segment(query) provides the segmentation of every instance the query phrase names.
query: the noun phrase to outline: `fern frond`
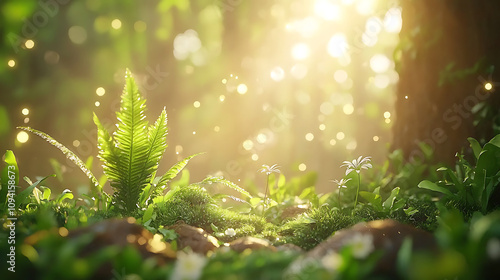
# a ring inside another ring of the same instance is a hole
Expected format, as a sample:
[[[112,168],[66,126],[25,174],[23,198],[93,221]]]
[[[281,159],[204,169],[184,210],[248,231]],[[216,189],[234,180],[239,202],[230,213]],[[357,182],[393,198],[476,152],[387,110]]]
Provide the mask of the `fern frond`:
[[[95,186],[99,186],[99,182],[90,170],[86,168],[85,163],[74,153],[62,144],[60,143],[49,135],[43,132],[33,129],[29,127],[16,127],[18,128],[32,133],[40,137],[48,142],[60,150],[63,154],[80,168],[84,173],[92,182]]]
[[[181,172],[188,163],[192,158],[199,155],[204,153],[199,153],[187,157],[173,165],[164,175],[159,178],[161,178],[156,185],[158,189],[163,187],[180,172]]]
[[[151,175],[147,173],[142,169],[147,165],[148,159],[148,151],[149,145],[147,128],[148,124],[145,118],[145,101],[141,96],[137,86],[128,69],[126,75],[126,83],[122,97],[120,110],[117,114],[118,122],[117,129],[114,134],[114,138],[119,156],[118,157],[117,169],[118,181],[114,181],[112,185],[115,189],[115,196],[121,205],[129,212],[136,208],[140,192],[148,184],[147,177]]]
[[[250,198],[254,198],[248,192],[234,183],[221,177],[217,177],[209,176],[200,182],[192,184],[193,185],[198,185],[209,184],[218,183],[226,186],[233,189]]]
[[[106,175],[110,180],[110,183],[113,187],[115,183],[119,181],[121,173],[118,167],[119,165],[119,154],[114,141],[108,131],[104,127],[95,113],[93,114],[93,120],[98,130],[98,138],[97,138],[99,154],[98,156],[101,160],[103,164],[103,170]]]

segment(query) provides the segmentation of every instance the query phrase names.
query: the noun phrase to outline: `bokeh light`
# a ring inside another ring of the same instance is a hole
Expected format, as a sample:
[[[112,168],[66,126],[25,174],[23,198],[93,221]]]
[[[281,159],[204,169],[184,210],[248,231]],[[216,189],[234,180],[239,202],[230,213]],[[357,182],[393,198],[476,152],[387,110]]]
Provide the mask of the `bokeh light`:
[[[26,116],[30,113],[29,109],[27,108],[23,108],[21,111],[22,114]]]
[[[27,40],[25,43],[25,47],[28,49],[30,49],[34,48],[35,44],[35,42],[34,41],[30,39],[31,40]]]
[[[10,59],[7,64],[8,64],[8,66],[12,68],[12,66],[13,68],[16,64],[15,60],[11,59]]]
[[[84,43],[87,39],[87,32],[83,27],[79,26],[73,26],[69,28],[68,32],[68,36],[72,43],[77,44],[79,45]]]
[[[112,28],[117,30],[121,28],[122,27],[122,23],[121,20],[117,19],[113,19],[111,23]]]
[[[18,142],[22,143],[26,143],[29,139],[29,134],[27,132],[23,131],[22,131],[18,133],[16,138]]]
[[[298,43],[292,47],[292,49],[291,53],[293,58],[297,60],[303,60],[309,57],[310,53],[310,49],[308,45],[304,43]]]

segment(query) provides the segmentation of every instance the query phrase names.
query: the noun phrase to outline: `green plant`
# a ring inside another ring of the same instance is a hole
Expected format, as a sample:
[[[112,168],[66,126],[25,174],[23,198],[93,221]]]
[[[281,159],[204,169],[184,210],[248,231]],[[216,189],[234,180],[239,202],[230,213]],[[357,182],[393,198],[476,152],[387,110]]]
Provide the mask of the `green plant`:
[[[400,189],[395,187],[391,192],[388,198],[384,201],[382,201],[382,197],[380,194],[380,188],[378,187],[372,192],[362,191],[358,193],[370,203],[377,213],[380,218],[388,217],[392,213],[401,209],[405,206],[406,200],[402,198],[398,197]]]
[[[345,176],[349,175],[352,171],[356,171],[357,175],[358,183],[357,185],[356,196],[354,204],[354,208],[356,208],[359,192],[361,181],[360,173],[361,169],[367,169],[372,168],[372,166],[370,162],[371,157],[366,157],[364,158],[361,156],[356,159],[352,160],[352,162],[346,161],[345,160],[341,166],[342,167],[346,167],[346,171]]]
[[[346,179],[344,178],[339,181],[340,180],[330,180],[333,182],[337,184],[338,188],[338,199],[339,207],[341,204],[341,189],[343,188],[347,188],[346,183],[352,179],[353,178],[350,178]]]
[[[418,185],[419,188],[427,189],[441,193],[445,196],[442,199],[446,202],[457,202],[459,207],[470,212],[475,209],[480,210],[483,214],[487,214],[490,198],[493,192],[500,183],[500,135],[497,135],[482,147],[475,139],[471,138],[468,139],[472,148],[476,162],[475,165],[469,163],[462,154],[457,154],[458,160],[454,170],[446,167],[439,168],[438,171],[445,171],[445,180],[436,182],[425,180]]]
[[[116,131],[111,135],[101,123],[95,113],[93,118],[98,130],[98,141],[99,157],[103,163],[103,170],[110,182],[111,187],[115,190],[113,197],[113,203],[126,214],[133,214],[141,205],[145,205],[149,199],[159,194],[168,182],[180,172],[194,155],[190,156],[175,164],[162,176],[156,177],[157,166],[167,146],[166,140],[167,128],[167,118],[165,108],[154,124],[149,126],[145,115],[146,105],[129,70],[127,70],[125,78],[126,82],[121,99],[121,106],[117,116],[118,122]],[[105,200],[109,197],[102,189],[102,185],[85,165],[79,157],[63,145],[45,133],[28,127],[18,127],[22,129],[34,133],[58,148],[86,174],[97,188],[97,196],[103,196]]]
[[[264,164],[260,170],[258,170],[262,173],[265,173],[267,176],[266,183],[266,187],[264,195],[264,201],[262,215],[263,217],[265,212],[267,204],[267,191],[269,187],[269,176],[273,173],[280,173],[279,166],[277,166],[277,164],[270,166]]]

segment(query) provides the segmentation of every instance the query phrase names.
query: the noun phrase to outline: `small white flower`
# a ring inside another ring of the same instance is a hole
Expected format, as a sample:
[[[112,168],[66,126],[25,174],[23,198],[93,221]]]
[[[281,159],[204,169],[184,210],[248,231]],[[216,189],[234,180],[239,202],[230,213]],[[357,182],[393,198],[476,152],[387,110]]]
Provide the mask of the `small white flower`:
[[[261,169],[258,170],[262,173],[266,173],[266,175],[270,175],[272,173],[280,173],[279,166],[276,164],[275,164],[271,166],[264,164]]]
[[[352,179],[350,177],[349,179],[345,180],[347,179],[341,179],[340,181],[338,180],[332,180],[330,181],[336,183],[339,189],[342,188],[346,188],[346,183]]]
[[[203,256],[199,254],[190,252],[192,253],[179,252],[177,256],[177,260],[175,264],[174,270],[172,274],[170,279],[175,280],[196,280],[200,278],[204,267],[207,263],[207,259]]]
[[[355,233],[346,243],[346,245],[350,246],[352,250],[352,254],[355,258],[359,259],[363,259],[367,257],[368,255],[374,251],[373,237],[371,234],[367,234]]]
[[[229,228],[225,230],[225,235],[231,237],[235,236],[236,234],[235,230],[233,228]]]
[[[335,252],[328,252],[321,260],[321,264],[322,262],[323,267],[331,272],[333,272],[337,271],[342,264],[343,262],[341,255]]]
[[[500,240],[496,238],[493,238],[489,240],[487,244],[487,253],[490,258],[494,260],[499,259],[500,257]]]
[[[372,157],[366,157],[364,158],[361,156],[357,158],[359,159],[355,159],[351,162],[347,161],[344,161],[342,165],[339,167],[347,167],[346,171],[346,175],[347,175],[353,171],[355,171],[359,174],[362,168],[363,169],[367,169],[372,168],[372,166],[370,162],[371,158]]]

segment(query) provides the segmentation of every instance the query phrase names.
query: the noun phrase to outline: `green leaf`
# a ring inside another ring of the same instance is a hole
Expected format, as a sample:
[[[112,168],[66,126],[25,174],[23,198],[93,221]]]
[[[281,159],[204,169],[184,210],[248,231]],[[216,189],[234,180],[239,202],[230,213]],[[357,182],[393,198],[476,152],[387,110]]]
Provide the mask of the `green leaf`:
[[[431,182],[427,180],[423,180],[425,181],[421,181],[418,185],[419,188],[427,189],[438,192],[442,193],[450,197],[453,197],[453,195],[450,190],[449,190],[446,188],[440,186],[435,183]]]
[[[19,193],[16,197],[16,201],[15,204],[16,210],[23,202],[24,204],[27,200],[27,199],[33,191],[33,189],[46,179],[50,177],[55,177],[55,175],[53,174],[48,176],[47,176],[37,181],[27,188]]]
[[[372,205],[376,210],[377,211],[382,212],[383,210],[381,198],[382,197],[378,194],[377,194],[370,192],[364,191],[360,191],[359,194],[362,197],[372,204]]]
[[[154,211],[153,205],[149,205],[145,212],[144,213],[142,219],[143,222],[147,222],[148,221],[152,218],[153,214],[153,209]]]
[[[399,250],[397,255],[396,266],[399,275],[407,275],[408,271],[411,267],[412,263],[412,239],[408,237],[406,237],[403,241],[403,242]]]
[[[392,190],[390,195],[382,205],[382,206],[386,212],[387,211],[391,210],[393,206],[397,196],[399,193],[400,189],[401,188],[397,187]]]
[[[166,173],[162,176],[156,186],[161,188],[161,187],[165,186],[168,182],[178,175],[178,173],[184,169],[184,168],[192,158],[199,155],[204,153],[199,153],[187,157],[173,165]]]
[[[233,189],[237,191],[251,199],[252,199],[252,196],[246,191],[234,183],[221,177],[216,177],[210,176],[198,183],[192,184],[195,185],[207,184],[218,183],[224,185]]]
[[[93,184],[98,185],[98,181],[89,169],[87,169],[83,161],[74,153],[66,147],[47,134],[43,132],[33,129],[29,127],[16,127],[23,130],[28,131],[40,137],[48,142],[57,148],[69,159],[81,169],[92,182]]]
[[[6,165],[2,171],[1,180],[0,201],[0,205],[4,205],[6,201],[9,186],[14,186],[15,189],[19,182],[19,170],[16,159],[14,154],[11,150],[7,150],[4,155],[4,161]],[[12,177],[14,177],[14,184],[9,184],[9,181],[12,181]]]
[[[477,140],[471,137],[467,138],[467,139],[469,142],[474,154],[476,160],[477,160],[482,149],[482,147],[481,146]]]
[[[66,199],[73,199],[74,197],[73,193],[68,189],[67,189],[63,191],[63,193],[58,196],[56,200],[56,204],[60,204]]]

